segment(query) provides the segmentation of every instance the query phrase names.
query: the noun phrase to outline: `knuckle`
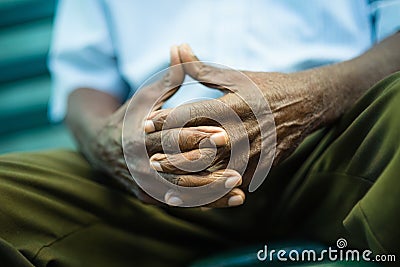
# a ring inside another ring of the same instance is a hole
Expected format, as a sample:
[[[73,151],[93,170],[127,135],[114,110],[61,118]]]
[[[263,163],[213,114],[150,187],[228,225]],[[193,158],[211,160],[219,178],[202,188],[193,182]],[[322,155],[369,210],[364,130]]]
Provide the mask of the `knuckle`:
[[[210,134],[205,133],[198,130],[185,130],[185,132],[180,138],[180,143],[182,143],[185,148],[198,148],[200,144],[203,140],[208,142]]]
[[[155,133],[147,134],[145,137],[145,143],[148,154],[152,155],[153,154],[160,151],[160,147],[161,143],[160,138],[161,140],[160,133],[158,132],[153,132]]]
[[[164,124],[165,124],[165,118],[169,115],[165,112],[159,112],[151,119],[154,125],[155,129],[159,131],[160,130],[162,129]]]
[[[190,122],[195,125],[198,125],[200,122],[203,116],[203,111],[202,113],[203,107],[199,106],[199,104],[194,104],[187,106],[188,108],[188,112],[187,114],[189,115],[188,122]]]
[[[174,109],[169,113],[165,116],[163,118],[163,125],[164,129],[169,129],[183,127],[188,117],[189,112],[188,111],[188,107],[190,107],[190,105],[183,105]]]
[[[201,63],[200,62],[198,67],[197,74],[197,78],[202,79],[206,78],[210,73],[211,72],[211,68],[208,65]]]
[[[161,161],[165,159],[166,157],[166,155],[161,153],[157,153],[155,154],[150,157],[150,161]]]
[[[205,160],[213,162],[217,157],[216,149],[214,148],[206,148],[201,150],[201,159],[202,157],[204,161]]]
[[[168,152],[172,152],[179,153],[178,137],[177,136],[176,131],[172,130],[161,131],[161,144],[163,148],[164,151]]]

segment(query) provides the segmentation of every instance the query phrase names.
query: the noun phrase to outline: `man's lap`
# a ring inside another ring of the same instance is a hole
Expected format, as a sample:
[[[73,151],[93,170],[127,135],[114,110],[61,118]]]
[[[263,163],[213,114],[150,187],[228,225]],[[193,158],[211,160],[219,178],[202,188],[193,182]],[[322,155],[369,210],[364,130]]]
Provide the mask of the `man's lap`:
[[[399,241],[400,235],[398,228],[400,217],[398,216],[400,188],[397,175],[400,171],[400,121],[397,116],[400,112],[400,72],[383,80],[372,88],[356,103],[354,107],[327,131],[316,148],[289,182],[279,207],[284,213],[278,220],[285,221],[297,220],[302,222],[302,230],[324,241],[333,241],[337,238],[344,237],[349,240],[350,245],[362,247],[369,247],[377,253],[399,253],[400,245]]]
[[[55,260],[75,265],[86,265],[83,261],[96,261],[97,266],[108,265],[109,260],[136,262],[153,261],[154,266],[168,266],[184,264],[192,259],[213,251],[252,242],[265,242],[271,237],[293,236],[300,233],[319,240],[330,242],[343,235],[359,246],[373,245],[362,227],[364,221],[357,217],[356,207],[366,202],[366,210],[373,215],[377,213],[377,206],[368,203],[380,200],[384,194],[390,194],[389,204],[398,196],[392,174],[385,174],[384,171],[395,172],[399,165],[398,123],[394,117],[399,111],[399,80],[398,75],[389,82],[375,87],[355,105],[353,109],[331,128],[322,130],[309,137],[289,159],[271,173],[260,189],[248,195],[245,205],[235,208],[203,211],[199,209],[161,208],[142,204],[133,197],[110,187],[106,178],[92,170],[89,165],[77,152],[60,150],[35,153],[19,153],[0,156],[0,213],[0,236],[35,264],[42,264],[46,261]],[[392,248],[398,244],[392,240],[386,241],[387,233],[378,233],[385,247]],[[382,219],[374,221],[374,227],[378,227],[390,216],[385,213]],[[375,190],[373,185],[376,179],[380,186]],[[391,211],[398,206],[389,205]],[[398,85],[393,85],[396,77]]]
[[[96,259],[97,266],[110,266],[110,262],[118,263],[128,260],[138,262],[145,259],[153,259],[156,267],[156,260],[172,267],[208,250],[227,241],[210,231],[193,223],[187,223],[183,220],[167,214],[163,209],[141,203],[133,197],[98,182],[98,173],[92,171],[89,165],[77,152],[59,150],[34,153],[19,153],[0,156],[0,196],[1,202],[0,237],[20,251],[23,255],[36,264],[57,259],[61,261],[67,256],[70,265],[75,257],[81,261]],[[186,245],[189,241],[194,243],[190,246]]]

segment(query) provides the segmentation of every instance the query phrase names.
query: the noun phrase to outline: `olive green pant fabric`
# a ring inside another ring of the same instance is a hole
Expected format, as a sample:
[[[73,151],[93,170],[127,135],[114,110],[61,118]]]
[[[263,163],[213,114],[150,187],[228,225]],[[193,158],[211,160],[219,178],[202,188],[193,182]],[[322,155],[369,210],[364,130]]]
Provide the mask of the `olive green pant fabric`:
[[[224,250],[257,243],[266,244],[274,239],[303,238],[334,244],[338,238],[345,238],[351,247],[370,248],[376,253],[399,254],[400,242],[400,73],[387,78],[372,88],[355,104],[353,108],[331,127],[320,130],[305,140],[292,156],[271,172],[262,186],[255,193],[248,193],[245,205],[234,208],[204,210],[197,208],[192,209],[157,207],[143,204],[131,196],[115,189],[110,184],[108,178],[91,170],[90,166],[77,152],[61,150],[30,153],[14,153],[0,156],[0,266],[185,266],[195,260]]]

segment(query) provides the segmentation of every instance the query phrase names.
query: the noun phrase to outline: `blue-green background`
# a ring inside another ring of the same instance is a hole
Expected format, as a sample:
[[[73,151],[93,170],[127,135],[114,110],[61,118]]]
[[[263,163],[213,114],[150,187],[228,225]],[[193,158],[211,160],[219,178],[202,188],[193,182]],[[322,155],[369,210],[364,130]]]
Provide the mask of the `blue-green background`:
[[[60,124],[56,125],[50,123],[47,117],[47,108],[51,87],[51,82],[47,67],[47,56],[52,34],[52,26],[56,0],[0,0],[0,153],[46,149],[46,148],[65,147],[74,148],[73,140],[64,126]]]

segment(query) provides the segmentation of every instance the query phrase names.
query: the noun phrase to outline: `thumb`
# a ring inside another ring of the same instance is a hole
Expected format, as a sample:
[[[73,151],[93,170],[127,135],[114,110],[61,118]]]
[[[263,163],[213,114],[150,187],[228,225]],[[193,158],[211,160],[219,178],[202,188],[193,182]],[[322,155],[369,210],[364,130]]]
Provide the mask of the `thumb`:
[[[184,80],[185,75],[181,62],[178,49],[178,46],[175,45],[170,47],[170,66],[163,78],[163,86],[169,86],[176,87],[177,90],[180,87]],[[175,89],[174,94],[176,91]]]
[[[187,74],[199,82],[208,87],[217,89],[225,91],[229,90],[228,88],[234,84],[229,84],[229,76],[232,72],[230,70],[217,67],[205,63],[200,61],[194,54],[191,48],[188,44],[183,44],[179,46],[179,53],[180,59],[183,64],[183,68],[186,74]]]
[[[158,110],[164,103],[178,91],[182,84],[184,80],[185,74],[181,64],[181,61],[179,55],[178,46],[172,46],[170,49],[170,66],[163,78],[157,85],[155,89],[156,91],[163,90],[167,88],[171,88],[170,90],[166,91],[158,102],[154,107],[154,110]]]

